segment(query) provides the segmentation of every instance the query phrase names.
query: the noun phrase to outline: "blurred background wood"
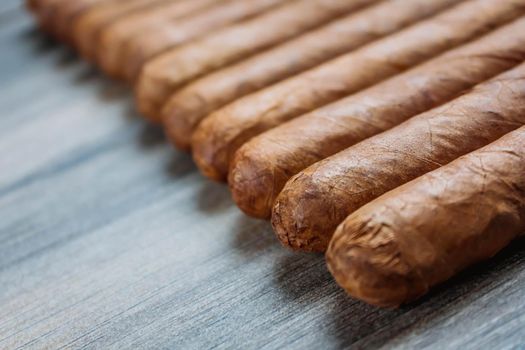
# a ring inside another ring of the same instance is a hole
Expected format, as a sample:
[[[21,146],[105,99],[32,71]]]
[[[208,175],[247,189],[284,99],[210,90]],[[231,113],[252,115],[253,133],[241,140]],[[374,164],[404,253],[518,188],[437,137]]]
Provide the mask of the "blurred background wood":
[[[226,187],[206,181],[198,173],[188,155],[177,153],[166,145],[160,129],[146,124],[135,114],[128,88],[107,80],[68,50],[39,34],[17,0],[4,0],[0,5],[0,299],[0,349],[33,348],[179,348],[335,349],[340,348],[518,348],[525,345],[525,241],[519,241],[491,262],[468,271],[414,305],[397,310],[381,310],[349,298],[334,284],[321,255],[292,254],[279,246],[268,224],[246,218],[234,207]]]

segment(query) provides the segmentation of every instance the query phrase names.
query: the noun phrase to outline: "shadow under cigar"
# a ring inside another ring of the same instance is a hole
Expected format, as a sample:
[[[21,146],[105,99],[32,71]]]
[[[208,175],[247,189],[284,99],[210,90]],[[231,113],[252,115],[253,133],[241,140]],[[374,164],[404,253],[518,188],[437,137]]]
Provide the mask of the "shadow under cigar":
[[[134,113],[133,111],[132,115],[139,116],[134,107],[134,103],[131,98],[132,96],[132,91],[128,85],[123,82],[111,79],[103,75],[103,73],[96,67],[92,66],[95,70],[97,75],[101,78],[102,83],[100,87],[99,94],[100,99],[107,101],[111,101],[125,99],[125,98],[130,100],[130,109],[133,108]]]
[[[208,214],[217,214],[226,210],[230,208],[234,205],[228,188],[225,184],[213,182],[206,179],[201,180],[202,185],[200,188],[198,195],[198,206],[199,210]],[[197,170],[194,164],[195,171]]]
[[[175,152],[175,154],[171,156],[169,162],[166,164],[165,171],[168,177],[174,181],[186,176],[197,171],[191,158],[188,154],[180,152]]]
[[[283,247],[283,251],[277,262],[275,260],[273,277],[276,285],[285,298],[292,302],[306,305],[325,297],[328,291],[333,288],[333,282],[325,264],[324,255],[316,253],[301,253],[290,251]],[[274,235],[272,238],[277,241]]]
[[[163,129],[160,125],[157,125],[149,123],[144,123],[140,131],[138,139],[139,144],[142,148],[149,149],[158,148],[156,147],[163,146],[164,148],[166,139]],[[131,111],[130,110],[129,117],[137,118],[138,116]]]
[[[396,309],[387,309],[375,307],[350,297],[337,285],[328,271],[323,254],[308,254],[285,251],[275,263],[273,276],[276,287],[289,304],[297,304],[301,307],[310,307],[321,304],[325,306],[323,329],[319,329],[339,347],[376,348],[391,343],[404,342],[400,339],[433,328],[430,324],[448,319],[498,286],[512,278],[514,272],[522,271],[525,263],[525,237],[515,242],[493,259],[469,269],[434,289],[420,300]]]
[[[57,44],[56,50],[59,52],[59,56],[56,62],[55,67],[58,69],[62,68],[66,68],[83,62],[77,54],[72,48],[63,45]]]
[[[28,46],[32,48],[32,52],[39,55],[46,54],[54,51],[61,47],[60,43],[58,43],[55,39],[43,32],[39,30],[37,26],[33,25],[26,29],[22,30],[19,36],[20,41],[25,42],[30,44]]]
[[[397,309],[380,309],[358,301],[353,304],[349,304],[343,299],[352,300],[349,296],[344,295],[339,301],[335,301],[336,307],[332,313],[333,323],[330,332],[334,334],[337,342],[342,348],[351,345],[361,348],[375,348],[391,343],[405,343],[407,338],[411,337],[430,329],[436,329],[440,321],[449,320],[470,305],[479,300],[510,279],[523,269],[525,262],[525,239],[520,239],[514,243],[491,260],[466,270],[430,291],[430,293],[415,302]]]
[[[74,49],[57,41],[48,34],[38,31],[38,28],[33,27],[23,34],[23,39],[31,42],[31,46],[35,55],[54,54],[54,68],[57,70],[63,70],[70,69],[74,70],[74,74],[73,83],[80,85],[91,83],[96,83],[99,92],[98,95],[103,101],[109,102],[130,97],[131,93],[130,87],[124,83],[107,78],[95,65],[85,61],[76,53]]]
[[[68,46],[58,41],[50,35],[40,30],[37,26],[33,25],[32,26],[22,31],[19,37],[21,41],[28,43],[31,49],[33,54],[37,55],[56,54],[57,58],[55,61],[55,68],[62,69],[82,63],[82,60],[74,50]]]
[[[270,251],[277,250],[279,254],[285,251],[274,236],[270,223],[266,221],[250,218],[241,213],[239,213],[237,220],[236,220],[232,234],[232,239],[231,248],[243,258],[248,260],[252,260],[258,256],[269,253]]]
[[[401,315],[408,312],[413,306],[397,309],[383,309],[372,306],[348,296],[334,281],[326,266],[324,255],[316,253],[299,253],[287,251],[274,264],[274,281],[277,288],[288,303],[297,305],[303,309],[310,309],[316,305],[323,305],[320,324],[316,328],[316,332],[325,333],[320,337],[329,339],[330,343],[337,344],[336,348],[345,348],[353,346],[360,340],[386,327],[391,327],[394,320],[398,319]],[[387,340],[383,339],[373,344],[377,347]]]

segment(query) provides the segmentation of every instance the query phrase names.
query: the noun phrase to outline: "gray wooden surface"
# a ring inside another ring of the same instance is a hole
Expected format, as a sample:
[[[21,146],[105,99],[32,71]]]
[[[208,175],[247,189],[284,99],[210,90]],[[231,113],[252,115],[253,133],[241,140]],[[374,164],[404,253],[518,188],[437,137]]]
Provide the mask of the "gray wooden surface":
[[[67,50],[48,41],[38,34],[16,0],[1,0],[0,11],[0,349],[33,348],[198,349],[202,348],[247,349],[427,348],[496,349],[525,348],[525,241],[519,241],[491,262],[466,272],[418,303],[398,310],[381,310],[348,298],[332,281],[321,256],[289,253],[278,245],[267,223],[248,219],[235,208],[225,187],[205,180],[198,174],[189,157],[167,147],[160,130],[145,123],[134,114],[129,90],[105,79]]]

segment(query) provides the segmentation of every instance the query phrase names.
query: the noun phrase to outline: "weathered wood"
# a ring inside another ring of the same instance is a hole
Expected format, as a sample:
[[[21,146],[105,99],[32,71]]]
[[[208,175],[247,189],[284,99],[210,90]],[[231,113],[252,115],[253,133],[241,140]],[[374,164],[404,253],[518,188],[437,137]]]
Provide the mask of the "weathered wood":
[[[468,271],[419,302],[399,310],[381,310],[350,299],[333,282],[320,255],[292,254],[279,246],[267,223],[247,219],[234,207],[226,187],[208,182],[198,174],[188,155],[177,153],[167,146],[159,129],[147,125],[134,114],[128,89],[107,80],[68,51],[37,34],[28,16],[12,1],[6,1],[7,15],[0,14],[0,104],[2,116],[0,120],[0,349],[33,348],[193,348],[332,349],[349,347],[362,348],[414,348],[511,349],[525,346],[525,241],[519,241],[493,261]]]

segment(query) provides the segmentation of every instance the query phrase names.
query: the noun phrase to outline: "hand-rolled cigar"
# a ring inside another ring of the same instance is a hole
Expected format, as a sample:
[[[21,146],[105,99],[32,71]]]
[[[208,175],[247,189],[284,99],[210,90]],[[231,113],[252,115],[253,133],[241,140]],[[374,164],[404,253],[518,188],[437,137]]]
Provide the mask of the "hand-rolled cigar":
[[[59,3],[55,6],[53,19],[50,24],[52,33],[56,38],[67,44],[73,45],[73,31],[74,23],[85,13],[91,10],[95,7],[112,3],[117,4],[126,0],[77,0],[73,1],[67,0],[57,2]]]
[[[122,2],[126,0],[77,0],[73,1],[69,0],[41,0],[31,5],[34,13],[42,30],[53,36],[57,39],[71,45],[73,23],[81,15],[92,8],[97,5]]]
[[[416,299],[423,295],[432,287],[452,277],[465,268],[492,257],[517,238],[525,234],[525,126],[487,146],[423,176],[382,196],[353,213],[339,226],[326,254],[329,269],[339,284],[351,295],[374,305],[386,307],[398,306]]]
[[[53,3],[57,1],[58,0],[26,0],[25,3],[25,7],[30,11],[33,13],[38,14],[38,12],[43,10],[47,7],[51,5]]]
[[[157,40],[157,34],[151,29],[160,26],[176,26],[178,21],[184,20],[210,8],[217,7],[223,7],[227,0],[195,0],[191,1],[175,1],[160,7],[153,7],[133,14],[105,28],[100,35],[100,42],[97,52],[97,62],[104,72],[109,75],[116,78],[124,78],[124,69],[122,68],[125,63],[130,58],[126,56],[126,47],[129,43],[146,34],[150,35],[148,40],[153,41]]]
[[[42,5],[42,1],[36,0],[26,0],[25,3],[27,9],[33,12],[37,12],[41,7]]]
[[[40,29],[44,31],[49,34],[53,34],[53,28],[56,18],[56,12],[59,7],[64,5],[67,0],[36,0],[32,1],[26,1],[26,7],[28,7],[32,13],[36,20]]]
[[[457,0],[422,1],[418,0],[390,0],[351,14],[279,46],[234,65],[223,69],[195,81],[172,96],[162,111],[162,119],[168,135],[174,144],[185,151],[190,148],[191,136],[196,126],[210,113],[241,97],[313,67],[321,63],[400,29],[427,17],[457,2]]]
[[[182,47],[171,50],[148,62],[143,69],[136,88],[138,107],[141,113],[152,121],[160,122],[160,117],[161,108],[171,94],[191,81],[213,71],[255,54],[297,36],[306,31],[313,29],[347,13],[377,1],[378,0],[295,0],[251,20],[229,27]]]
[[[258,136],[243,145],[236,153],[232,162],[228,181],[235,201],[242,210],[249,215],[261,218],[269,218],[276,197],[290,178],[310,165],[351,146],[363,140],[393,127],[416,115],[426,111],[452,99],[464,91],[513,67],[525,60],[525,18],[521,18],[470,43],[450,51],[410,70],[355,94],[302,116]]]
[[[272,223],[278,237],[283,244],[293,249],[309,251],[325,251],[335,229],[348,215],[379,196],[461,156],[488,144],[505,134],[522,126],[525,122],[525,63],[477,86],[470,92],[437,108],[419,115],[381,134],[374,136],[311,166],[291,179],[277,198],[272,217]]]
[[[447,50],[479,36],[504,23],[516,18],[525,13],[525,0],[474,0],[460,4],[445,12],[371,44],[284,81],[242,98],[215,112],[202,121],[192,137],[192,148],[195,161],[204,175],[216,180],[225,180],[228,172],[229,164],[234,154],[240,146],[253,137],[280,124],[349,95],[414,66]]]
[[[254,17],[272,9],[288,0],[223,0],[219,2],[215,2],[214,6],[199,14],[183,20],[157,23],[155,27],[137,36],[124,47],[122,54],[124,64],[121,67],[123,74],[128,81],[135,81],[139,75],[145,63],[163,53],[189,41],[225,27]]]
[[[96,50],[99,40],[99,36],[101,32],[106,26],[111,25],[115,21],[138,11],[142,11],[148,8],[165,5],[174,1],[185,1],[183,0],[125,0],[123,1],[110,1],[102,3],[100,6],[96,6],[89,10],[77,19],[74,24],[72,34],[74,46],[85,59],[92,60],[96,59]]]

